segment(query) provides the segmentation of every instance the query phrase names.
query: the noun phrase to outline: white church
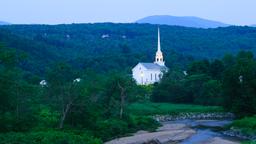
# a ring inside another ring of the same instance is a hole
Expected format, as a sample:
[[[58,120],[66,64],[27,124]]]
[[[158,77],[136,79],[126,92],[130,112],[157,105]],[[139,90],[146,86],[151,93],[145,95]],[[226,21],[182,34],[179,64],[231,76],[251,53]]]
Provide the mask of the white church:
[[[132,69],[133,77],[138,85],[146,85],[153,84],[160,81],[164,73],[168,71],[168,69],[165,65],[164,59],[163,58],[163,54],[161,50],[160,35],[160,31],[158,27],[158,45],[156,54],[154,63],[148,63],[140,62]]]

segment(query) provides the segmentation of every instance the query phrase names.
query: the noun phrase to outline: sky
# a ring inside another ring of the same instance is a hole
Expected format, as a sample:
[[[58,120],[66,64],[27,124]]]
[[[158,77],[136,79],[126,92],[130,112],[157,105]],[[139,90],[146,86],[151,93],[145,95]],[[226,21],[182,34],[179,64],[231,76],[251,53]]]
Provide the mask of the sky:
[[[0,0],[0,21],[5,21],[16,24],[50,24],[73,23],[88,23],[105,22],[126,23],[130,23],[147,16],[156,15],[188,16],[194,16],[222,22],[235,25],[247,25],[256,24],[256,0]]]

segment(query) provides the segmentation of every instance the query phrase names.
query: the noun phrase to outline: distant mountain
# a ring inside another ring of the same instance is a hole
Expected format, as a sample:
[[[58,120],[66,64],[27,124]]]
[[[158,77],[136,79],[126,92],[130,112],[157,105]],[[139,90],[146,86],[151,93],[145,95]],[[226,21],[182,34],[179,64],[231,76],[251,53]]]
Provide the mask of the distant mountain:
[[[9,25],[10,23],[2,21],[0,21],[0,25]]]
[[[256,27],[256,24],[252,25],[249,25],[252,27]]]
[[[156,24],[160,24],[176,26],[192,27],[195,28],[209,28],[226,27],[230,25],[219,22],[210,20],[208,20],[196,17],[192,17],[186,16],[182,17],[172,16],[164,15],[161,15],[157,16],[151,16],[143,18],[135,22],[138,23],[143,23]]]

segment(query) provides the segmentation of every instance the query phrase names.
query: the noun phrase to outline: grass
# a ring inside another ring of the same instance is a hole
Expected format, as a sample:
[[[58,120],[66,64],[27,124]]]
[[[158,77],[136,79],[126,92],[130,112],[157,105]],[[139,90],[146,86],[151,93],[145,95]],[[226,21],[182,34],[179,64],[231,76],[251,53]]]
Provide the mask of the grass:
[[[161,103],[133,103],[128,106],[128,111],[133,114],[136,115],[146,115],[165,114],[177,114],[183,112],[196,112],[200,113],[207,112],[222,112],[224,111],[222,107],[216,106],[203,106],[197,105],[179,104]]]
[[[247,142],[243,142],[242,144],[256,144],[256,141],[245,141]]]
[[[238,120],[236,120],[232,123],[230,127],[232,127],[236,129],[240,129],[242,133],[250,135],[256,135],[256,116],[252,116],[254,117],[246,117],[242,119]]]

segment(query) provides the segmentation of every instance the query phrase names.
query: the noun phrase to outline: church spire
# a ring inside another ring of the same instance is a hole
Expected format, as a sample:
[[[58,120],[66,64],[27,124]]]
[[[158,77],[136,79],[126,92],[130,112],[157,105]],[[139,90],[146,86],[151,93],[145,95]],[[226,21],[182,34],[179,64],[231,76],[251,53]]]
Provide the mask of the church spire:
[[[164,60],[163,59],[163,55],[161,49],[160,33],[160,31],[159,26],[158,28],[158,43],[157,50],[155,58],[155,62],[153,63],[160,65],[161,66],[165,66]]]
[[[158,50],[157,51],[161,52],[161,48],[160,35],[160,31],[158,26]]]

